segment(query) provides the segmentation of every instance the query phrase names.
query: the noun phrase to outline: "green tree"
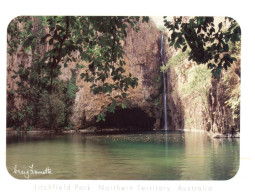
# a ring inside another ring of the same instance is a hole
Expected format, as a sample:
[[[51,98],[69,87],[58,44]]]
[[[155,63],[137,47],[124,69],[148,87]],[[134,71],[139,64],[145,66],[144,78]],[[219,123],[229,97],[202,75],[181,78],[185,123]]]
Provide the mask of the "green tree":
[[[44,92],[41,96],[38,103],[38,107],[40,107],[38,114],[39,121],[38,122],[41,126],[52,129],[57,130],[65,125],[66,115],[65,109],[66,105],[65,105],[64,101],[62,101],[59,94],[50,94],[46,92]]]
[[[225,18],[225,21],[229,21],[230,23],[229,27],[225,30],[223,30],[223,22],[220,22],[216,28],[214,21],[214,17],[197,17],[191,18],[186,21],[183,17],[174,17],[173,21],[169,21],[165,15],[164,20],[164,24],[166,28],[170,31],[170,35],[169,39],[170,45],[175,47],[175,49],[180,48],[184,51],[189,47],[191,51],[189,53],[189,60],[193,60],[198,64],[207,64],[208,68],[212,69],[213,76],[219,76],[223,68],[227,70],[236,59],[237,58],[233,57],[229,51],[229,42],[234,44],[240,41],[241,33],[240,27],[234,19],[230,18]]]

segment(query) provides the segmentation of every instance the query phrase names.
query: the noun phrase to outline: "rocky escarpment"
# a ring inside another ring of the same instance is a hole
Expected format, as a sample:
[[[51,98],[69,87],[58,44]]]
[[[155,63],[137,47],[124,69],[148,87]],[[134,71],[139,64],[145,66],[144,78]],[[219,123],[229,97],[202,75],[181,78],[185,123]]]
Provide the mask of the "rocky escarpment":
[[[123,46],[125,53],[124,59],[126,63],[125,68],[127,74],[131,73],[133,76],[138,78],[138,85],[136,88],[128,90],[128,102],[127,109],[121,109],[117,108],[116,112],[107,115],[107,121],[104,125],[110,128],[121,128],[127,126],[125,121],[128,121],[130,125],[139,128],[146,128],[150,129],[155,128],[160,128],[160,119],[162,114],[161,99],[161,91],[162,83],[160,77],[160,57],[159,53],[160,47],[159,43],[160,33],[154,23],[151,21],[148,23],[139,23],[140,30],[137,32],[130,27],[127,30],[127,36],[123,44]],[[102,112],[102,106],[107,105],[110,101],[108,97],[104,94],[99,94],[95,95],[90,91],[91,83],[85,82],[79,75],[84,72],[84,68],[80,69],[76,67],[76,63],[69,62],[66,68],[63,63],[61,66],[61,74],[58,79],[68,82],[75,75],[75,83],[77,87],[74,103],[72,107],[72,113],[69,117],[72,124],[75,129],[86,128],[93,126],[102,127],[103,125],[96,122],[97,115]],[[17,85],[16,82],[18,78],[13,78],[14,72],[18,71],[18,67],[21,63],[25,67],[31,67],[33,55],[30,51],[26,51],[21,46],[13,56],[7,55],[7,90],[8,94],[7,98],[8,104],[8,110],[12,110],[15,106],[17,108],[26,100],[19,97],[11,97],[17,95],[13,91],[17,89]],[[47,45],[44,45],[39,49],[43,52],[47,51]],[[81,65],[86,65],[86,62],[80,62]],[[74,57],[77,55],[74,51]]]
[[[168,51],[170,58],[168,65],[169,69],[167,70],[168,88],[168,109],[169,129],[192,129],[207,130],[213,137],[220,137],[224,136],[228,137],[239,136],[240,126],[240,66],[240,61],[233,63],[231,67],[226,71],[223,70],[220,78],[213,78],[210,71],[206,65],[198,65],[194,62],[188,60],[188,53],[174,52]]]
[[[126,126],[125,120],[130,122],[133,126],[144,127],[139,123],[143,122],[146,128],[148,127],[152,128],[156,125],[159,129],[159,120],[161,116],[161,105],[159,104],[155,107],[155,100],[160,99],[160,88],[162,84],[159,79],[160,75],[159,62],[159,41],[160,33],[153,22],[141,23],[139,25],[140,30],[137,32],[133,30],[130,26],[127,31],[127,36],[123,44],[124,46],[125,56],[124,58],[126,63],[125,68],[127,74],[131,73],[133,76],[138,78],[138,86],[135,88],[128,91],[129,94],[128,99],[129,102],[127,110],[119,110],[114,114],[110,114],[109,118],[106,118],[108,128],[109,127],[120,127],[119,120],[122,127]],[[82,128],[97,125],[96,120],[97,115],[102,111],[101,107],[107,104],[108,100],[104,94],[95,95],[90,92],[90,88],[91,84],[85,82],[79,77],[77,77],[76,84],[78,87],[78,91],[76,94],[75,103],[73,107],[73,114],[71,118],[76,128]],[[139,110],[140,115],[132,119],[129,119],[129,115],[134,115]],[[68,77],[71,72],[63,72],[62,77]],[[82,70],[77,70],[77,75],[79,75]],[[118,118],[118,120],[114,120],[114,118]],[[147,121],[151,121],[148,125]]]
[[[139,23],[140,30],[137,32],[130,27],[127,30],[127,37],[122,43],[125,53],[124,59],[126,63],[124,67],[127,74],[131,73],[133,76],[138,78],[138,86],[133,89],[129,89],[127,93],[128,104],[126,109],[117,108],[115,113],[107,113],[106,122],[96,122],[98,114],[104,112],[101,108],[111,102],[109,97],[102,93],[95,95],[91,92],[91,83],[86,82],[80,76],[86,68],[78,69],[75,63],[69,62],[67,67],[61,64],[61,74],[59,79],[68,83],[75,77],[74,83],[77,87],[71,113],[68,117],[73,126],[71,128],[79,129],[86,128],[95,128],[142,129],[161,129],[163,125],[162,112],[163,114],[162,96],[162,73],[160,70],[161,63],[160,50],[160,41],[161,33],[152,21],[148,23]],[[183,129],[197,129],[206,130],[216,137],[221,135],[228,136],[232,136],[238,134],[240,127],[240,56],[237,56],[238,61],[231,66],[228,71],[222,71],[221,78],[213,79],[210,70],[208,70],[206,65],[200,65],[188,60],[188,51],[184,52],[177,51],[165,41],[164,52],[164,61],[169,68],[167,70],[167,105],[168,129],[172,130]],[[13,77],[15,71],[18,71],[20,63],[25,67],[31,66],[33,62],[33,53],[20,47],[16,53],[11,56],[8,53],[7,60],[7,111],[11,110],[15,112],[26,100],[19,97],[14,92],[17,88],[17,78]],[[47,45],[41,45],[40,50],[43,54],[47,49]],[[79,62],[80,65],[88,65],[84,62]],[[73,56],[76,57],[78,53],[74,51]],[[166,33],[163,40],[167,40]],[[114,96],[120,94],[113,92]]]
[[[222,70],[220,76],[217,78],[213,78],[212,75],[211,70],[207,68],[207,64],[203,64],[199,65],[194,62],[189,60],[189,51],[184,52],[168,47],[169,43],[166,43],[166,55],[169,59],[166,63],[168,68],[167,73],[168,89],[167,93],[168,101],[168,125],[170,129],[193,129],[206,130],[214,137],[239,137],[240,127],[240,53],[241,43],[238,42],[234,45],[229,42],[229,54],[234,55],[237,61],[232,63],[228,70]],[[219,17],[215,17],[215,27],[223,19]],[[225,21],[224,26],[226,27],[229,25]]]
[[[211,88],[209,89],[208,102],[210,111],[210,120],[208,123],[207,129],[213,136],[218,137],[224,135],[229,137],[234,136],[239,136],[240,128],[240,99],[239,101],[240,95],[240,59],[238,62],[234,63],[229,71],[223,73],[222,77],[217,79],[212,79],[211,84]]]

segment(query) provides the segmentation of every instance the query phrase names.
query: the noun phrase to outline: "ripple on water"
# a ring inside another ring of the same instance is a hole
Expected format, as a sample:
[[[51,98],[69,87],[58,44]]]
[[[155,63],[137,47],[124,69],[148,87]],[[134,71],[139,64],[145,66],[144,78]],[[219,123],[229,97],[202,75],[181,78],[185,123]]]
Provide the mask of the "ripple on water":
[[[206,134],[193,132],[160,132],[146,132],[143,134],[126,134],[104,135],[85,135],[81,134],[73,135],[63,135],[56,138],[51,137],[22,139],[14,140],[10,141],[7,145],[7,168],[14,177],[21,178],[21,176],[13,174],[13,168],[16,164],[20,167],[26,167],[33,163],[37,169],[42,169],[49,166],[54,174],[50,175],[37,175],[32,178],[65,179],[130,179],[134,180],[141,179],[151,180],[164,179],[172,180],[189,179],[195,180],[228,179],[234,176],[239,166],[239,140],[230,140],[226,139],[220,140],[210,140]]]

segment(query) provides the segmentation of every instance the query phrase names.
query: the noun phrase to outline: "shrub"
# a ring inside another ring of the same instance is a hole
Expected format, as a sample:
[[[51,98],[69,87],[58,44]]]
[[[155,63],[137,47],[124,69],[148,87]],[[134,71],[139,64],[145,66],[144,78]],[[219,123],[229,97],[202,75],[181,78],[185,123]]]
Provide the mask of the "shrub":
[[[50,94],[46,92],[44,92],[41,96],[38,106],[39,106],[39,112],[38,114],[41,126],[48,128],[54,129],[55,130],[60,128],[64,126],[65,122],[65,104],[61,99],[59,94]]]

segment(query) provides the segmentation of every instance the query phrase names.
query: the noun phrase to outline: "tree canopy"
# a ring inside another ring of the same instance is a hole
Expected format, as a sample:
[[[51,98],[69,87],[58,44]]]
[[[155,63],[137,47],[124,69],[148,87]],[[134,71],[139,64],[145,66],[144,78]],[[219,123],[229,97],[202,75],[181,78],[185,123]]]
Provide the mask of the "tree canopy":
[[[191,51],[189,53],[189,60],[193,60],[198,64],[207,64],[208,68],[212,69],[213,76],[219,76],[223,68],[227,70],[236,59],[236,58],[232,56],[229,50],[229,42],[234,44],[240,40],[241,32],[240,27],[234,19],[230,18],[225,18],[225,21],[229,21],[230,25],[224,25],[224,22],[219,22],[218,26],[215,25],[214,17],[196,17],[187,19],[183,17],[174,17],[173,21],[169,21],[165,15],[164,20],[164,25],[170,32],[169,42],[170,42],[169,46],[174,46],[176,49],[181,48],[183,52],[189,47]],[[227,29],[223,29],[224,26]]]

